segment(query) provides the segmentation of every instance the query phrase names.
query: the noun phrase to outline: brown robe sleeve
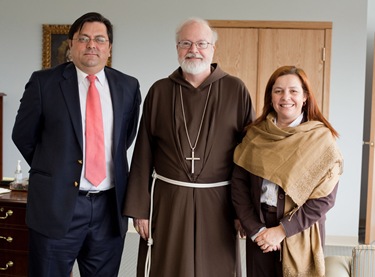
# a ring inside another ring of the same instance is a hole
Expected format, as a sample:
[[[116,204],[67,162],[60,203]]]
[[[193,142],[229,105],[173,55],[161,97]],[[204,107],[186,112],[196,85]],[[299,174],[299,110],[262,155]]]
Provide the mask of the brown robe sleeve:
[[[132,159],[129,179],[123,211],[123,215],[134,218],[145,219],[149,218],[150,200],[150,192],[151,176],[153,169],[152,160],[153,162],[152,141],[152,136],[148,133],[150,121],[149,108],[147,108],[149,104],[148,98],[146,97],[143,109],[143,112],[137,137]]]
[[[260,198],[262,179],[249,173],[249,172],[237,165],[235,165],[232,176],[231,183],[231,190],[232,200],[237,216],[246,232],[247,236],[253,236],[258,232],[260,228],[265,227],[264,221],[260,212]]]

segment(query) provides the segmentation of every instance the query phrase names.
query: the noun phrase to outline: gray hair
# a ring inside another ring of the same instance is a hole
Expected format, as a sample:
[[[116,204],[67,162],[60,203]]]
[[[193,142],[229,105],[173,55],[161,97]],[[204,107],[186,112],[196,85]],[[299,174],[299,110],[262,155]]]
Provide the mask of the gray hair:
[[[181,31],[184,27],[192,23],[197,23],[209,27],[212,32],[212,41],[209,43],[212,43],[214,46],[218,38],[218,34],[210,25],[206,20],[200,18],[192,17],[193,18],[189,18],[181,23],[177,28],[176,31],[176,37],[175,35],[176,43],[180,42],[179,41],[179,39]]]

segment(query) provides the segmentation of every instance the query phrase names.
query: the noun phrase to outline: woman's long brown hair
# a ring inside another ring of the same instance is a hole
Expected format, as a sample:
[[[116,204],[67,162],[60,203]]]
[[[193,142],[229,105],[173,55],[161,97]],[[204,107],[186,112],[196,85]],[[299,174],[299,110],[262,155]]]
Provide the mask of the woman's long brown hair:
[[[263,111],[261,115],[252,123],[248,127],[249,129],[252,125],[256,125],[265,120],[268,114],[275,111],[272,105],[272,90],[273,86],[278,78],[285,75],[295,75],[301,80],[302,88],[306,96],[306,104],[302,107],[302,111],[307,115],[307,121],[314,120],[322,122],[331,132],[334,137],[339,137],[338,133],[323,115],[319,109],[313,92],[312,91],[311,86],[306,74],[303,69],[292,66],[282,66],[275,71],[271,76],[266,86],[264,98],[264,102]]]

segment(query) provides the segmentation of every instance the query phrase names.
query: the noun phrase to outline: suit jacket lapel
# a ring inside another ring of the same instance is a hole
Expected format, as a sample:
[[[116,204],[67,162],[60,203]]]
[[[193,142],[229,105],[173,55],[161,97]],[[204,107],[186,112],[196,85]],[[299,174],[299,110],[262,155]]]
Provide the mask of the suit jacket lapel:
[[[124,107],[123,103],[124,99],[123,98],[125,94],[123,92],[122,94],[121,82],[118,81],[115,75],[111,71],[106,69],[105,67],[105,72],[107,80],[109,85],[112,102],[113,112],[113,150],[115,154],[119,144],[120,136],[122,128],[122,121],[123,107]]]
[[[68,110],[70,114],[72,123],[77,139],[79,142],[81,149],[83,149],[83,141],[82,120],[81,115],[79,93],[77,75],[74,64],[69,64],[66,68],[63,74],[64,79],[60,83],[63,94]],[[123,106],[124,97],[125,95],[122,91],[121,82],[118,82],[116,76],[110,71],[105,68],[105,72],[109,85],[112,102],[114,119],[113,134],[113,145],[114,153],[116,152],[117,148],[120,138],[122,122]]]
[[[78,141],[80,145],[81,149],[83,149],[83,141],[82,120],[81,115],[79,93],[77,75],[74,64],[72,63],[66,66],[66,68],[63,74],[64,79],[60,83],[61,88],[66,104],[68,111],[69,111],[73,127],[75,133]]]

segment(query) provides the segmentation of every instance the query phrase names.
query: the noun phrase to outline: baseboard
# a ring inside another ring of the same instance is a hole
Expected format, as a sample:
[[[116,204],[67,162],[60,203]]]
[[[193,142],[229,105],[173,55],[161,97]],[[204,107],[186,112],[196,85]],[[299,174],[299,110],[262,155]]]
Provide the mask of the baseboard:
[[[325,240],[325,244],[327,245],[334,246],[355,246],[359,244],[359,240],[358,236],[331,236],[327,235]],[[128,232],[131,233],[137,233],[134,228],[133,225],[133,223],[131,219],[129,219]]]
[[[325,240],[325,244],[327,245],[338,246],[355,246],[359,244],[359,240],[358,236],[329,236],[327,235]]]

